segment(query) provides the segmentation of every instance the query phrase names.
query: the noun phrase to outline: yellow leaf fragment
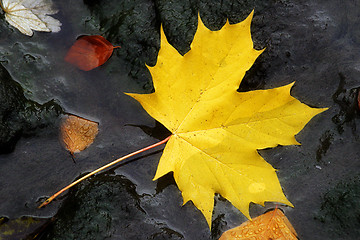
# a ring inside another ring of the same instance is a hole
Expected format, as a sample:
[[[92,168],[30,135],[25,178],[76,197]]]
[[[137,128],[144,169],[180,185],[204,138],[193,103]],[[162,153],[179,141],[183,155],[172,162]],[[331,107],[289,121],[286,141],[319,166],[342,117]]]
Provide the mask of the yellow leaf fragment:
[[[270,239],[275,240],[297,240],[297,234],[295,230],[291,224],[282,211],[276,208],[275,210],[266,213],[244,223],[239,226],[229,230],[223,233],[219,240],[266,240]]]
[[[71,154],[82,151],[86,148],[91,144],[92,144],[95,138],[98,133],[98,123],[79,117],[72,115],[67,115],[62,121],[60,128],[61,130],[61,138],[66,148]]]
[[[23,216],[17,219],[7,219],[4,217],[0,217],[0,240],[23,239],[35,239],[41,230],[41,228],[48,224],[51,220],[44,218],[38,218],[26,216]]]
[[[57,13],[57,10],[53,9],[51,0],[1,0],[1,7],[5,13],[5,18],[8,23],[19,30],[22,33],[29,36],[34,35],[32,30],[48,32],[59,32],[61,24],[58,20],[52,17],[48,16],[49,15]]]
[[[174,172],[175,180],[181,192],[185,203],[190,200],[204,215],[210,227],[214,201],[214,194],[219,193],[227,199],[245,215],[249,218],[249,202],[262,204],[266,201],[280,202],[292,206],[283,193],[274,168],[259,155],[257,150],[283,145],[299,144],[294,137],[312,117],[325,110],[311,108],[295,99],[290,94],[291,84],[274,89],[245,92],[237,92],[240,83],[246,72],[262,52],[254,49],[250,31],[253,12],[247,19],[237,24],[231,25],[227,22],[220,31],[212,31],[206,28],[199,17],[197,30],[189,52],[182,57],[167,41],[162,29],[161,32],[161,47],[158,55],[157,64],[153,67],[149,67],[153,80],[155,92],[150,94],[128,94],[138,101],[147,112],[171,131],[172,135],[165,148],[159,163],[154,181],[169,172]]]

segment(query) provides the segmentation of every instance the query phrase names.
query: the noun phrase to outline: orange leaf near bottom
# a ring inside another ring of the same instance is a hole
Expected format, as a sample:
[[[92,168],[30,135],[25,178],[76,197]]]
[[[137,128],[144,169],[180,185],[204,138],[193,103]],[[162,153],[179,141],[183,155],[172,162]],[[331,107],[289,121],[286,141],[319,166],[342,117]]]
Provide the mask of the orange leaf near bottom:
[[[64,144],[66,149],[72,154],[83,150],[93,143],[95,138],[98,133],[98,123],[73,115],[67,115],[62,121],[60,129],[61,129],[61,138]]]
[[[297,240],[297,234],[295,230],[291,224],[282,211],[277,208],[274,210],[266,213],[244,223],[239,226],[229,230],[223,233],[219,240],[271,240]]]
[[[105,63],[109,59],[112,54],[114,48],[119,48],[113,46],[110,42],[103,37],[99,35],[94,35],[92,36],[83,36],[77,39],[66,55],[65,60],[66,61],[76,66],[80,69],[85,71],[89,71]]]

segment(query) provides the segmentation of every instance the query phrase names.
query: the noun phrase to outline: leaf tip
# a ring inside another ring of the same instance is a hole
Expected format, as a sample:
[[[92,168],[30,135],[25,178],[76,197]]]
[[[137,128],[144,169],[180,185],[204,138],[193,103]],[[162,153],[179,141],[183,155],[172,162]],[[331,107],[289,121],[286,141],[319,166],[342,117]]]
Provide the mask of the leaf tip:
[[[329,108],[318,108],[320,114],[321,113],[327,111]]]
[[[255,9],[252,9],[252,10],[248,17],[254,18],[253,17]]]
[[[282,203],[293,208],[294,208],[294,206],[284,195],[284,199],[283,199],[277,202]]]
[[[249,15],[248,15],[244,21],[246,23],[248,23],[246,24],[250,26],[254,15],[254,8]]]
[[[140,101],[139,98],[140,94],[141,95],[143,94],[129,93],[124,92],[124,94],[133,98],[138,101]]]
[[[204,24],[203,23],[201,19],[200,12],[199,10],[197,15],[198,17],[198,27],[200,23]]]

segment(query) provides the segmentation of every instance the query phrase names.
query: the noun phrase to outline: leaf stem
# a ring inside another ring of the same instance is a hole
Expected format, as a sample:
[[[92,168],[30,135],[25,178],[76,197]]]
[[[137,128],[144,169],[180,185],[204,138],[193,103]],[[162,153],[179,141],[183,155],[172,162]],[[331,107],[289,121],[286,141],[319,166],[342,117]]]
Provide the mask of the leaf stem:
[[[70,184],[59,191],[43,202],[38,208],[41,208],[47,205],[59,195],[70,188],[84,180],[93,175],[99,172],[116,164],[121,161],[138,154],[151,149],[165,143],[169,140],[171,136],[170,136],[165,139],[159,142],[131,153],[127,155],[117,159],[108,164],[101,167],[93,171],[79,179]]]

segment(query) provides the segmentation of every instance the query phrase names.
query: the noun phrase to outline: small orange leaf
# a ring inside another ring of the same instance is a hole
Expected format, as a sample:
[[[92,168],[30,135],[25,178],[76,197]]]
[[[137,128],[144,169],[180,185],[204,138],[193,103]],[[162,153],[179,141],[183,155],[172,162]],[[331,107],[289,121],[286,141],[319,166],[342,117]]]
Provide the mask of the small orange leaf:
[[[114,48],[118,48],[119,46],[114,47],[111,43],[101,36],[99,35],[94,35],[92,36],[83,36],[77,39],[68,52],[64,60],[76,66],[80,69],[85,71],[89,71],[105,63],[109,59],[112,54]]]
[[[95,138],[98,133],[98,123],[79,117],[72,115],[67,115],[62,121],[60,129],[61,129],[61,138],[64,144],[66,149],[70,151],[71,154],[82,151],[91,144],[92,144]]]
[[[266,213],[244,223],[239,226],[229,230],[223,233],[219,240],[283,240],[297,240],[297,234],[295,230],[291,224],[282,211],[277,208],[274,210]]]

